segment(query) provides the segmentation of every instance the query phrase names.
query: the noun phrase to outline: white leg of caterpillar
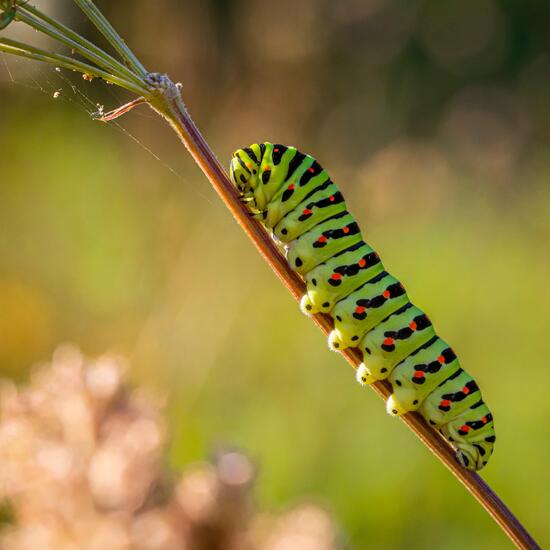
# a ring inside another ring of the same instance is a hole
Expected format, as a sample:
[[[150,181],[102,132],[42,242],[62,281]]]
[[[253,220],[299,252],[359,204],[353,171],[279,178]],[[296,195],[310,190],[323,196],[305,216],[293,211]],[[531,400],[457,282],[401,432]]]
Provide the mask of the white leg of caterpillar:
[[[306,293],[302,298],[300,302],[300,307],[303,313],[309,316],[319,312],[318,311],[317,309],[309,298],[308,294]]]
[[[391,373],[389,369],[387,360],[382,357],[370,355],[363,352],[363,364],[365,364],[371,377],[375,380],[382,380],[387,378]]]
[[[371,384],[376,381],[370,374],[366,366],[362,363],[358,368],[356,372],[356,380],[363,386]]]
[[[387,412],[392,416],[400,416],[408,412],[418,409],[419,404],[418,403],[417,394],[413,389],[409,389],[394,386],[394,392],[388,399],[386,403]]]
[[[329,348],[334,351],[340,351],[347,348],[348,347],[343,341],[336,330],[334,330],[330,333],[328,341],[329,347]]]
[[[401,402],[397,400],[397,399],[394,393],[387,398],[386,407],[387,413],[391,416],[400,416],[408,412]]]

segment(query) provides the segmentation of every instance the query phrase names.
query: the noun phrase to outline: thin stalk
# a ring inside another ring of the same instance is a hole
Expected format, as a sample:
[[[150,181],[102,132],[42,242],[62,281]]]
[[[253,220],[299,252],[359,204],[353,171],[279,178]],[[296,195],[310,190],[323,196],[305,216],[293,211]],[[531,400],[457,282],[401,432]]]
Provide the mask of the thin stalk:
[[[97,8],[91,0],[73,0],[96,27],[132,70],[137,75],[143,77],[147,76],[147,71],[122,38],[106,18]]]
[[[16,15],[16,19],[26,24],[64,44],[78,53],[83,57],[96,64],[103,69],[114,73],[138,85],[142,85],[142,80],[123,64],[63,24],[51,18],[33,6],[26,4],[17,9]]]
[[[151,103],[152,108],[164,117],[171,125],[238,223],[252,241],[254,245],[295,299],[299,301],[305,292],[305,283],[291,268],[281,252],[259,222],[251,218],[248,211],[239,199],[239,195],[213,152],[188,113],[179,92],[179,87],[164,82],[159,89],[159,93]],[[423,442],[480,503],[519,549],[540,549],[539,545],[506,505],[477,473],[464,468],[457,463],[452,448],[436,431],[432,429],[418,413],[408,413],[400,418]],[[333,327],[332,319],[327,315],[320,314],[313,316],[315,322],[325,335],[329,334]],[[359,351],[355,349],[347,349],[341,353],[351,366],[356,370],[361,362]],[[387,399],[391,392],[391,386],[386,381],[376,383],[371,386],[381,398]]]
[[[51,53],[41,49],[13,40],[5,38],[0,38],[0,51],[26,58],[48,63],[57,66],[87,74],[99,78],[128,90],[138,95],[143,95],[148,93],[144,87],[139,87],[133,83],[104,71],[96,67],[64,55]]]

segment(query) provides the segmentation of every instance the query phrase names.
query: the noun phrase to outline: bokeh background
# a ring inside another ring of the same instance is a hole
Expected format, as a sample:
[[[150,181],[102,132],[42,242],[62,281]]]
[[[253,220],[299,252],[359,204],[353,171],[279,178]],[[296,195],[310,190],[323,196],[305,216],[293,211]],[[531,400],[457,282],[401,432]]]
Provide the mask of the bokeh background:
[[[303,315],[243,235],[170,129],[144,106],[111,126],[90,120],[98,105],[113,109],[127,98],[121,91],[50,68],[0,55],[0,373],[24,382],[33,364],[49,357],[60,342],[75,342],[90,356],[111,350],[131,358],[131,379],[167,395],[172,443],[168,461],[176,470],[227,442],[246,450],[260,467],[258,504],[272,511],[308,496],[330,508],[351,548],[504,548],[510,545],[484,511],[401,423],[387,417],[379,398],[355,384],[352,371],[337,355],[329,352],[321,334]],[[387,267],[404,281],[411,297],[426,310],[480,384],[497,420],[497,449],[483,475],[544,546],[549,544],[550,376],[550,154],[550,4],[533,0],[399,0],[158,1],[111,2],[97,1],[149,69],[166,72],[182,82],[187,107],[224,164],[236,148],[264,139],[291,144],[315,155],[342,187],[370,242],[379,250]],[[42,1],[37,4],[92,38],[97,35],[70,1]],[[12,32],[36,43],[37,37],[14,26]]]

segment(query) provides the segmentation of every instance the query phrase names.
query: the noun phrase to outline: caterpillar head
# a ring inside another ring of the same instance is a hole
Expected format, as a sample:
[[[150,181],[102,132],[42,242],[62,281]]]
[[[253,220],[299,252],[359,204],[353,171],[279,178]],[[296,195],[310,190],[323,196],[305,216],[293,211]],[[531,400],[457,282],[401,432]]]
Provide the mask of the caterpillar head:
[[[250,196],[253,192],[257,185],[259,166],[257,158],[251,146],[234,152],[230,167],[230,175],[232,182],[239,191],[245,196]]]

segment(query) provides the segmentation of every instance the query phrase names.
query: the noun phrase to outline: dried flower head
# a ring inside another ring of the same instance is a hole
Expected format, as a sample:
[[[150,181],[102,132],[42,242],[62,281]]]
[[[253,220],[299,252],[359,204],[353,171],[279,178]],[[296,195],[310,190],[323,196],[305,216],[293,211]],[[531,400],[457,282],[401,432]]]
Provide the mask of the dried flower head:
[[[266,522],[253,514],[251,496],[255,472],[252,462],[239,452],[227,451],[219,454],[212,464],[203,463],[190,466],[172,485],[165,480],[175,478],[167,473],[163,458],[167,436],[160,401],[142,390],[128,388],[124,378],[126,366],[123,360],[108,356],[88,361],[75,346],[63,346],[55,352],[52,363],[35,367],[28,386],[20,389],[6,380],[0,387],[0,500],[11,503],[15,517],[14,524],[0,532],[1,548],[17,550],[102,549],[179,550],[193,549],[216,550],[311,548],[330,550],[336,548],[335,528],[327,514],[316,507],[302,507]]]

